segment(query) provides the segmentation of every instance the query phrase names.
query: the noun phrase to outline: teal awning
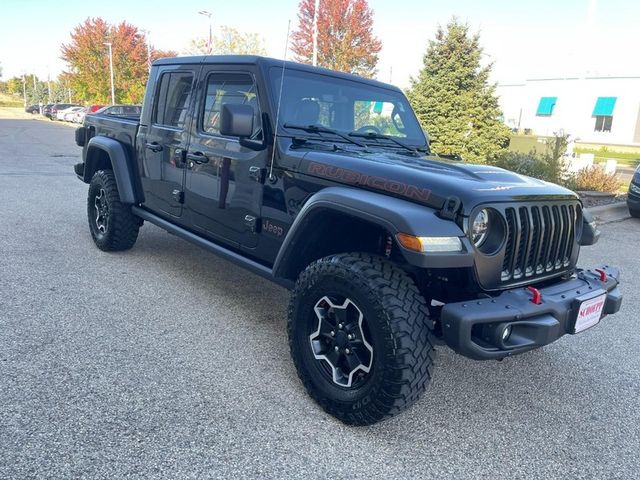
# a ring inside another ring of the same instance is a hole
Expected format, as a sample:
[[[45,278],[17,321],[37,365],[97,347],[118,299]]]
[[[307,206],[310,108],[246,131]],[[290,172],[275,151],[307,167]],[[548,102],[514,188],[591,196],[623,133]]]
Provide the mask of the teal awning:
[[[614,108],[616,103],[617,97],[598,97],[592,114],[594,116],[612,116]]]
[[[541,97],[538,107],[536,115],[541,116],[551,116],[557,100],[557,97]]]

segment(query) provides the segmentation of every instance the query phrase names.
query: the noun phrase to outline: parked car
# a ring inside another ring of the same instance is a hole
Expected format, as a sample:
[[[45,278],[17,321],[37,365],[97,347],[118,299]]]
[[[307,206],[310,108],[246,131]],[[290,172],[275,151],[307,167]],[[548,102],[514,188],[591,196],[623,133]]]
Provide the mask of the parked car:
[[[67,108],[72,107],[78,106],[77,104],[65,103],[56,103],[58,104],[53,104],[51,108],[51,115],[49,118],[52,120],[58,120],[58,112]]]
[[[77,107],[71,107],[64,110],[60,112],[58,112],[58,118],[62,117],[61,119],[65,121],[70,122],[72,121],[73,117],[76,112],[84,110],[85,107],[79,106],[75,106]]]
[[[132,117],[139,117],[141,113],[142,107],[139,105],[110,105],[102,108],[92,113],[107,115],[119,116]]]
[[[84,108],[79,105],[70,105],[66,108],[59,108],[56,112],[56,120],[64,120],[64,116],[68,113],[75,108]]]
[[[86,114],[90,108],[91,107],[84,107],[74,112],[71,116],[71,122],[81,124],[84,120]]]
[[[73,121],[81,124],[84,122],[86,115],[90,115],[95,113],[105,107],[105,105],[94,104],[94,105],[89,106],[79,112],[77,112]]]
[[[420,397],[432,377],[435,341],[476,360],[505,359],[584,331],[620,309],[619,271],[603,253],[603,266],[589,269],[577,267],[581,248],[595,244],[600,236],[593,218],[573,191],[491,166],[452,161],[433,153],[407,98],[399,88],[368,79],[291,62],[252,56],[208,56],[160,59],[152,65],[142,118],[91,114],[76,131],[76,143],[83,148],[82,161],[74,166],[75,174],[88,185],[87,208],[90,234],[99,250],[112,251],[132,249],[144,222],[152,223],[292,290],[288,323],[289,347],[303,385],[325,410],[348,424],[368,425],[403,411]],[[615,349],[595,332],[587,341],[561,342],[554,351],[581,356],[580,348]],[[547,380],[567,375],[567,365],[559,362]],[[594,377],[611,373],[592,365],[582,365]],[[239,332],[255,341],[261,330],[258,325],[255,332]],[[179,301],[190,302],[190,292],[182,289]],[[613,322],[607,326],[621,334],[623,325]],[[443,397],[430,399],[433,405],[443,402]],[[377,102],[386,106],[379,112],[374,108]]]
[[[42,113],[44,116],[50,119],[51,119],[51,110],[53,106],[53,104],[47,104],[43,106]]]
[[[25,112],[33,114],[38,113],[40,113],[40,108],[38,104],[35,104],[25,107]]]
[[[629,187],[628,198],[627,202],[630,213],[632,217],[640,218],[640,165],[638,165]]]

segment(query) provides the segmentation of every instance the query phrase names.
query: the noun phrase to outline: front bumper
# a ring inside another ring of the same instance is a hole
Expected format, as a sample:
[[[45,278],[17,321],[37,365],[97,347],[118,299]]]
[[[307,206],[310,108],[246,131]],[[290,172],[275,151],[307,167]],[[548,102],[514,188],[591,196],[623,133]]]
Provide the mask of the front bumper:
[[[442,308],[441,321],[444,340],[455,352],[476,360],[498,359],[522,353],[551,343],[568,333],[573,333],[579,307],[582,302],[606,293],[606,300],[601,317],[615,313],[621,308],[622,296],[618,288],[619,280],[619,270],[614,267],[606,266],[601,268],[606,274],[606,281],[601,281],[599,273],[594,270],[578,271],[575,277],[538,289],[542,296],[541,304],[532,303],[532,294],[526,287],[506,291],[496,297],[448,304]],[[506,341],[502,341],[501,334],[508,324],[511,328],[511,334]]]

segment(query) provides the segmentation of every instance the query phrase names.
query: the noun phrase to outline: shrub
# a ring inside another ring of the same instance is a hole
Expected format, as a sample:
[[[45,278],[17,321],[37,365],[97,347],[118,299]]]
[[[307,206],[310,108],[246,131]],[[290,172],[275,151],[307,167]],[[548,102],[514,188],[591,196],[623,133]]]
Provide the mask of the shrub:
[[[597,165],[594,165],[581,170],[567,181],[567,187],[577,191],[590,191],[611,193],[619,190],[622,183],[616,174],[607,174],[602,167]]]
[[[547,145],[547,149],[543,156],[544,161],[547,167],[547,176],[543,179],[558,184],[565,184],[568,176],[568,170],[564,156],[567,150],[569,136],[564,134],[555,133],[553,138],[548,141]]]
[[[527,154],[522,153],[510,152],[505,155],[496,159],[492,163],[493,165],[508,170],[524,175],[541,179],[546,179],[548,172],[548,168],[542,156],[538,155],[534,151]]]
[[[567,170],[563,156],[567,148],[568,136],[556,134],[553,138],[547,140],[545,151],[541,154],[533,150],[527,154],[512,152],[493,160],[491,164],[514,172],[554,183],[563,184],[567,176]]]

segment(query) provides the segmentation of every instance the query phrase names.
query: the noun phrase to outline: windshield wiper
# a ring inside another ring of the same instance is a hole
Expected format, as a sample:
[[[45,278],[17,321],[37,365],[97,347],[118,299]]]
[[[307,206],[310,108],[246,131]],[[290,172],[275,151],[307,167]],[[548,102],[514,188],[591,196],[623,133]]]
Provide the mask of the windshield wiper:
[[[300,148],[304,146],[310,148],[314,146],[330,147],[331,150],[336,151],[346,151],[348,150],[334,142],[329,145],[324,142],[319,142],[316,140],[328,140],[320,137],[320,139],[307,137],[302,137],[292,136],[292,144],[294,148]]]
[[[358,146],[366,149],[367,145],[357,141],[342,133],[332,129],[319,125],[298,125],[286,123],[283,126],[284,128],[295,129],[304,131],[308,133],[312,133],[323,134],[321,133],[331,134],[335,135],[345,140],[350,143],[354,144]]]
[[[395,138],[395,137],[379,133],[373,132],[359,132],[355,131],[348,134],[349,136],[365,138],[377,140],[380,139],[384,139],[388,140],[409,151],[415,154],[419,153],[419,149],[411,146],[400,141]]]
[[[437,157],[447,159],[449,160],[462,161],[462,157],[458,154],[443,154],[435,152],[430,152]]]

